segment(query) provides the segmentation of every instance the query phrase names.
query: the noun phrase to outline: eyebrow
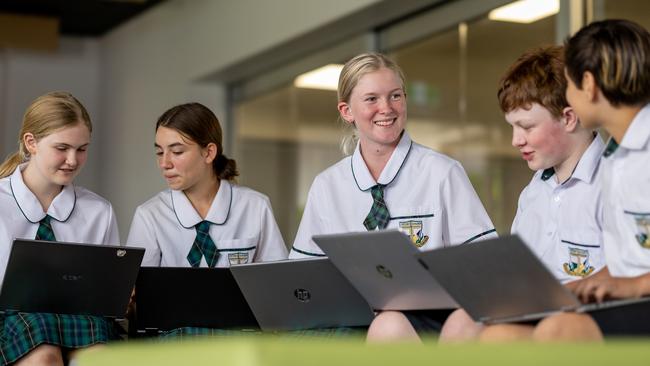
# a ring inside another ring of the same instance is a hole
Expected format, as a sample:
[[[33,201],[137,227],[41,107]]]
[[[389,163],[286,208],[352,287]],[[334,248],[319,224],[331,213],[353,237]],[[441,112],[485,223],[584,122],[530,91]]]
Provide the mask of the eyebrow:
[[[399,91],[403,92],[403,88],[399,87],[389,91],[388,94],[393,93],[397,91]],[[380,93],[374,92],[370,92],[362,95],[364,96],[368,96],[382,94]]]
[[[86,147],[91,143],[89,142],[84,144],[77,147],[74,146],[67,143],[59,142],[54,142],[54,145],[67,147],[76,148]]]
[[[174,142],[176,143],[173,143],[167,146],[169,148],[180,146],[183,146],[183,144],[178,142]],[[156,143],[154,143],[154,147],[157,148],[162,148],[161,146]]]

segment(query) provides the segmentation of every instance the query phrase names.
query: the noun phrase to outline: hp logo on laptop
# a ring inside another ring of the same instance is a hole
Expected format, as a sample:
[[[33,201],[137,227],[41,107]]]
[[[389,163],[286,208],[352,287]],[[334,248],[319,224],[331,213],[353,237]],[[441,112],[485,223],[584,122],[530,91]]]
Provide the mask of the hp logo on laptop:
[[[126,250],[122,249],[118,249],[116,253],[117,257],[124,257],[126,254]]]
[[[393,276],[390,270],[389,270],[385,267],[382,265],[377,265],[376,268],[377,272],[386,278],[391,279]]]
[[[294,296],[300,301],[305,303],[310,301],[311,295],[309,291],[305,289],[299,289],[301,288],[294,290]]]

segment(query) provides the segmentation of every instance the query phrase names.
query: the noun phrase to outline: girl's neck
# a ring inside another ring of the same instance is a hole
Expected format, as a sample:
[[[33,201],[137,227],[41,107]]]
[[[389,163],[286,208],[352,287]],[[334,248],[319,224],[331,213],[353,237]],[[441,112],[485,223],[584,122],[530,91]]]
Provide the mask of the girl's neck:
[[[363,141],[360,143],[361,155],[373,179],[377,182],[383,170],[387,164],[396,148],[397,144],[394,146],[390,146],[378,144],[374,144],[369,142],[364,143]]]
[[[186,196],[196,211],[197,211],[201,218],[205,219],[216,196],[220,187],[220,181],[213,173],[209,179],[204,179],[192,187],[183,191]]]
[[[47,212],[50,206],[53,201],[63,188],[63,186],[49,182],[32,165],[28,163],[26,168],[22,172],[22,177],[25,184],[30,191],[35,195],[41,206],[44,212]],[[18,166],[17,169],[21,169]]]

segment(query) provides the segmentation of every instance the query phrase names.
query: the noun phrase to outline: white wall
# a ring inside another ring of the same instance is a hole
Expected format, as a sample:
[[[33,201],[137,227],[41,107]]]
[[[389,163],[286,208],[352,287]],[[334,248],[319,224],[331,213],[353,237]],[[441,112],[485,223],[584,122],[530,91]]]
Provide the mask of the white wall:
[[[101,140],[100,194],[110,199],[116,210],[122,238],[126,237],[132,215],[136,207],[165,186],[155,165],[153,150],[154,123],[160,114],[173,105],[192,100],[199,100],[212,108],[225,124],[225,91],[222,85],[196,85],[194,81],[307,32],[379,0],[277,0],[269,1],[249,0],[227,1],[201,0],[171,0],[155,7],[150,11],[118,28],[103,38],[100,43],[101,61],[100,117],[101,129],[97,135]]]
[[[31,51],[0,49],[0,155],[2,159],[17,150],[18,135],[24,112],[33,99],[49,91],[60,90],[69,91],[85,105],[96,127],[100,127],[95,118],[99,115],[99,40],[76,38],[61,38],[58,50],[52,53]],[[100,164],[98,140],[99,134],[94,133],[88,163],[77,180],[78,183],[94,190],[99,189],[98,172]]]

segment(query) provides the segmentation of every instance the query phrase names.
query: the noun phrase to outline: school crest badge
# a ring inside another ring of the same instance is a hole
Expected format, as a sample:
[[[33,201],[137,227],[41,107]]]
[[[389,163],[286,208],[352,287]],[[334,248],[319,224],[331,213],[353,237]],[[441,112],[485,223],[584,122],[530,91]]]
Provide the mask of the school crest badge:
[[[235,252],[231,253],[228,253],[228,258],[230,265],[232,265],[243,264],[248,263],[249,257],[249,253],[247,252]]]
[[[399,221],[399,230],[403,233],[409,236],[410,239],[415,246],[419,248],[425,245],[428,241],[429,237],[423,233],[423,222],[418,220]]]
[[[650,214],[638,214],[634,213],[633,216],[635,221],[636,227],[636,232],[635,236],[640,246],[647,249],[650,249]]]
[[[581,248],[569,247],[569,262],[563,264],[564,271],[568,274],[573,276],[582,277],[588,276],[590,274],[596,269],[589,264],[589,251]]]

